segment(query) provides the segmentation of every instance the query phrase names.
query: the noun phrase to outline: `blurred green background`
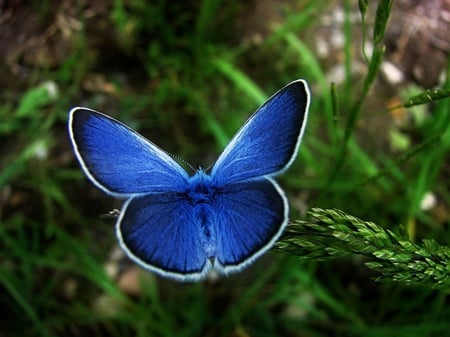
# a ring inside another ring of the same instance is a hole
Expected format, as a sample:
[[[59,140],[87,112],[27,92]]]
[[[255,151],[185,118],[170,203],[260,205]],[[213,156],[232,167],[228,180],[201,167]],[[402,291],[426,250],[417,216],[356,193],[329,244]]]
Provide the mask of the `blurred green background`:
[[[91,1],[15,1],[0,2],[0,336],[393,336],[448,336],[450,332],[450,311],[448,289],[431,290],[432,286],[406,286],[399,282],[375,282],[376,273],[364,267],[365,258],[358,256],[324,262],[301,258],[282,251],[268,253],[242,273],[224,278],[213,276],[204,282],[182,284],[158,277],[135,266],[119,251],[114,234],[114,219],[102,216],[121,205],[94,187],[81,172],[70,147],[67,132],[68,109],[80,105],[99,110],[128,124],[164,149],[194,165],[209,166],[246,119],[267,97],[292,80],[305,78],[313,91],[310,117],[298,158],[288,172],[279,179],[290,199],[292,220],[302,219],[310,207],[335,208],[395,231],[405,231],[413,242],[429,237],[450,246],[449,222],[450,148],[450,103],[428,91],[416,103],[409,100],[429,88],[449,89],[449,28],[450,2],[442,0],[408,1],[326,1],[322,0],[274,1],[145,1],[141,0]]]

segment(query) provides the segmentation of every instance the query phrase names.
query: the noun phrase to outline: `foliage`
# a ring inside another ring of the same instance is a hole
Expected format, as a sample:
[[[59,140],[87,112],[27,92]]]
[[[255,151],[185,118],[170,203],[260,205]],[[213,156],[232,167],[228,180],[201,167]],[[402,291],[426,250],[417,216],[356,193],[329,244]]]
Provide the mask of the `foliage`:
[[[450,288],[450,247],[438,245],[434,240],[424,238],[422,246],[411,241],[406,237],[406,233],[399,235],[388,229],[384,229],[372,222],[364,221],[338,210],[325,210],[313,207],[308,213],[313,220],[308,221],[304,220],[292,223],[285,232],[284,238],[276,245],[281,252],[288,252],[304,258],[319,260],[342,257],[357,254],[369,257],[372,261],[364,262],[366,266],[380,273],[375,280],[396,281],[409,285],[420,286],[432,288]]]

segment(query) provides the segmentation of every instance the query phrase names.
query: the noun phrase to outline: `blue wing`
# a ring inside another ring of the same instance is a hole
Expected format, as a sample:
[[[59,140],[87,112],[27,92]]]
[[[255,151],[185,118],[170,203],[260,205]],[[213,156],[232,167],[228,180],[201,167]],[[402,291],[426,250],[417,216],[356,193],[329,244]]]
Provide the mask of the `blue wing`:
[[[130,199],[125,203],[117,223],[116,232],[121,246],[131,259],[146,269],[156,272],[161,275],[183,281],[189,280],[193,281],[201,279],[206,276],[211,265],[203,248],[201,228],[194,214],[194,209],[183,194],[177,193],[166,193],[155,195],[145,195]]]
[[[184,193],[149,194],[132,198],[126,201],[117,223],[116,232],[120,245],[129,257],[144,268],[164,276],[183,281],[197,281],[205,278],[212,266],[220,272],[226,274],[240,271],[271,247],[281,234],[288,221],[288,209],[287,200],[279,186],[269,177],[264,179],[229,185],[226,190],[216,194],[213,202],[209,204],[207,213],[202,213],[199,204],[194,205],[186,197]],[[205,223],[211,223],[212,237],[205,238]],[[200,219],[198,214],[204,214],[212,218]]]
[[[310,97],[308,87],[304,80],[298,80],[289,84],[277,92],[262,105],[249,119],[234,137],[225,149],[213,167],[211,173],[213,180],[217,186],[222,186],[240,181],[257,178],[265,175],[274,176],[282,172],[290,166],[297,153],[306,124]]]
[[[237,272],[252,262],[271,247],[281,234],[288,221],[288,205],[286,197],[280,187],[270,177],[262,179],[228,185],[225,191],[216,196],[216,201],[212,204],[216,234],[216,259],[214,267],[225,273]]]
[[[86,174],[93,183],[108,194],[118,197],[129,197],[136,194],[186,190],[189,177],[185,170],[172,159],[168,154],[146,139],[122,123],[101,113],[90,109],[78,107],[70,111],[69,126],[70,138],[77,158]]]

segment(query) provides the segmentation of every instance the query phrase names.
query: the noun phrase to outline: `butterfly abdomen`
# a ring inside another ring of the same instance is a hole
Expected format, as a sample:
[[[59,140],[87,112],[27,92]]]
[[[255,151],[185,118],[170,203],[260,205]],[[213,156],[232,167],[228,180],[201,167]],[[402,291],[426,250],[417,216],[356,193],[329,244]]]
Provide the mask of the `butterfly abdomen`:
[[[191,177],[189,181],[190,185],[187,194],[187,198],[192,209],[196,223],[199,227],[201,235],[199,239],[203,248],[204,252],[208,258],[214,258],[216,255],[216,235],[213,222],[212,224],[213,212],[211,205],[213,204],[216,197],[217,189],[211,184],[211,177],[202,170],[199,170],[195,175]]]

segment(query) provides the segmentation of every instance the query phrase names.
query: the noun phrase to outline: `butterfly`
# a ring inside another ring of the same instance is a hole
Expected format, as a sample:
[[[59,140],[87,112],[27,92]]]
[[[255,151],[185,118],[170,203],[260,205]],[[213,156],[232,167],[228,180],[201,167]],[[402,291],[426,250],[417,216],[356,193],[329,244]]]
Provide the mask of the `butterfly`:
[[[144,268],[160,275],[180,281],[198,281],[206,278],[212,268],[221,274],[239,272],[272,247],[287,225],[289,208],[286,196],[274,177],[284,172],[294,161],[305,129],[310,99],[308,84],[303,80],[296,80],[282,88],[260,106],[231,140],[210,170],[199,169],[191,176],[166,152],[124,124],[106,115],[91,109],[80,107],[73,108],[69,114],[68,130],[74,152],[86,176],[100,189],[109,195],[125,200],[116,224],[116,233],[120,246],[131,259]]]

